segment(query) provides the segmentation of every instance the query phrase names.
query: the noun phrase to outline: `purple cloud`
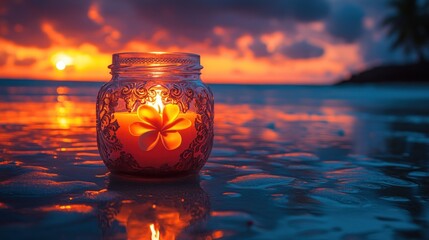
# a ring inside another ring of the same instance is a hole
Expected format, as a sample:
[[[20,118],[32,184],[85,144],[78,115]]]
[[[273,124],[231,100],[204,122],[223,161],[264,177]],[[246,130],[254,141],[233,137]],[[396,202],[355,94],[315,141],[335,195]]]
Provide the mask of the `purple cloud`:
[[[250,36],[255,40],[249,47],[255,57],[269,57],[271,53],[267,51],[265,44],[259,41],[263,35],[281,31],[285,36],[294,36],[299,34],[297,24],[306,24],[310,22],[318,22],[326,26],[326,31],[308,36],[300,42],[294,44],[295,50],[290,46],[279,49],[280,53],[292,58],[309,58],[321,56],[324,52],[322,48],[310,43],[316,38],[326,39],[333,42],[339,41],[357,44],[371,50],[371,46],[363,46],[371,43],[366,37],[379,29],[365,29],[364,22],[365,17],[371,18],[377,24],[385,10],[385,1],[319,0],[272,0],[268,1],[258,0],[190,0],[184,1],[162,0],[126,0],[122,1],[110,0],[40,0],[36,1],[28,0],[2,0],[0,4],[0,38],[12,41],[19,45],[46,48],[53,44],[42,28],[42,23],[48,23],[59,33],[65,37],[67,45],[78,46],[84,43],[91,43],[103,52],[114,52],[123,50],[128,42],[137,41],[164,48],[175,46],[191,50],[197,45],[204,46],[206,51],[217,51],[219,46],[237,50],[237,40],[244,35]],[[100,21],[94,21],[87,15],[93,4],[97,4]],[[376,41],[381,44],[387,41],[383,38]],[[221,29],[225,34],[220,34],[214,29]],[[378,56],[370,56],[371,60]],[[379,54],[387,56],[384,52]]]
[[[267,49],[267,48],[266,44],[261,41],[257,40],[254,40],[252,44],[249,47],[249,48],[253,53],[255,57],[266,57],[271,55]]]
[[[307,59],[321,57],[324,53],[324,49],[320,47],[308,42],[304,40],[305,41],[296,42],[290,45],[286,46],[285,46],[280,50],[282,54],[292,59]]]
[[[357,40],[361,35],[363,31],[363,21],[364,13],[361,7],[354,4],[348,3],[340,3],[338,7],[336,7],[329,18],[327,22],[327,29],[330,34],[335,37],[346,42],[353,42]]]

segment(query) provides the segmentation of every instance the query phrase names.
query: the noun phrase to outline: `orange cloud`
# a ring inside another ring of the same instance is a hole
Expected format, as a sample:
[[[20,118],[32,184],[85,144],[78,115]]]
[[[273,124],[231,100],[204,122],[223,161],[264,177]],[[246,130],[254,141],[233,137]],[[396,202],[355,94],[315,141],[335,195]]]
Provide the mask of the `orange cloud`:
[[[326,0],[315,0],[305,5],[300,1],[275,1],[269,4],[257,1],[238,6],[235,1],[214,3],[200,2],[191,5],[172,1],[168,4],[163,4],[156,1],[126,1],[119,3],[113,0],[99,1],[94,0],[70,3],[51,2],[43,0],[37,3],[12,1],[0,4],[0,44],[2,48],[0,55],[0,78],[26,78],[37,79],[106,81],[110,78],[107,67],[110,63],[112,54],[116,52],[133,51],[171,51],[192,52],[200,54],[204,68],[202,77],[205,81],[213,83],[272,83],[329,84],[365,66],[364,53],[368,48],[358,41],[362,32],[350,34],[350,30],[342,24],[333,24],[330,13],[330,3]],[[346,18],[360,29],[367,28],[374,30],[374,17],[366,15],[363,22],[361,6],[356,4],[351,7],[333,8],[333,16],[337,19]],[[354,15],[338,12],[343,9],[353,11]],[[379,33],[371,36],[379,41]],[[347,38],[346,44],[341,38]]]

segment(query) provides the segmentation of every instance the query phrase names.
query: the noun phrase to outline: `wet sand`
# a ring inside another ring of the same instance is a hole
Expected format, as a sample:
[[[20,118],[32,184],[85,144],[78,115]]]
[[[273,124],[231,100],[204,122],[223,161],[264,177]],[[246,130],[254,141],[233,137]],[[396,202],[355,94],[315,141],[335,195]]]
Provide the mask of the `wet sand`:
[[[109,175],[98,153],[95,135],[95,98],[99,86],[95,84],[47,84],[13,86],[3,83],[0,94],[0,239],[50,238],[81,239],[105,238],[120,239],[149,239],[158,236],[162,239],[427,239],[429,223],[429,88],[421,87],[318,87],[219,85],[211,86],[215,96],[215,140],[212,154],[199,176],[178,180],[157,182],[131,180]]]

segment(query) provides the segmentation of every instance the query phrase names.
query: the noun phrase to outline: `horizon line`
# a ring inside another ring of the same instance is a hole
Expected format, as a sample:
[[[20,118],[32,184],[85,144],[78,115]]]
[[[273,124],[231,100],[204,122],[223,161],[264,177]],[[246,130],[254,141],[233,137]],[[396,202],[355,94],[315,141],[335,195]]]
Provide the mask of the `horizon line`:
[[[331,86],[336,85],[339,81],[331,83],[324,84],[310,83],[291,83],[269,82],[241,82],[233,81],[227,82],[229,81],[213,82],[203,81],[203,83],[211,85],[268,85],[283,86],[281,85],[288,86]],[[26,78],[6,78],[0,77],[0,82],[4,83],[8,82],[9,83],[17,81],[24,82],[28,82],[32,81],[36,82],[67,83],[92,83],[96,84],[97,83],[101,84],[109,82],[110,80],[106,81],[92,80],[81,80],[49,79]],[[3,85],[5,84],[0,84]]]

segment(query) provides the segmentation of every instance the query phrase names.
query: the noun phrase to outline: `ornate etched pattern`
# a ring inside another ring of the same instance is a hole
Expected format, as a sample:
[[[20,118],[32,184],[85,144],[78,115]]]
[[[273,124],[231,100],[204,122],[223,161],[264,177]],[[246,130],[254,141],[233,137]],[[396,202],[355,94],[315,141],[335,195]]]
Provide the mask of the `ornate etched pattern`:
[[[116,132],[119,127],[117,121],[113,121],[113,109],[117,106],[118,100],[116,92],[107,83],[100,90],[99,94],[97,98],[96,113],[97,119],[96,123],[97,133],[97,140],[99,151],[103,160],[107,166],[113,166],[113,157],[111,156],[112,152],[122,150],[122,145],[116,136]]]
[[[126,103],[126,107],[128,111],[132,111],[138,101],[139,101],[144,104],[149,94],[147,90],[144,85],[137,85],[136,83],[133,83],[126,85],[122,88],[120,92],[120,96],[124,99]]]
[[[138,81],[134,82],[122,82],[119,86],[109,83],[102,87],[98,96],[97,103],[97,139],[100,153],[104,162],[109,169],[114,172],[120,172],[134,174],[157,175],[163,175],[195,172],[202,168],[209,156],[211,151],[214,136],[213,129],[214,108],[213,107],[213,96],[210,90],[200,81],[174,81],[169,82],[145,81]],[[164,105],[171,104],[177,104],[181,112],[186,113],[192,106],[196,112],[195,127],[197,131],[197,137],[190,143],[189,148],[182,152],[178,163],[173,166],[165,165],[159,168],[140,167],[135,158],[129,153],[122,150],[123,146],[116,136],[116,132],[120,126],[114,118],[115,109],[120,101],[126,102],[124,107],[130,112],[134,111],[139,105],[154,101],[159,94]]]
[[[189,110],[189,106],[191,102],[194,98],[195,97],[195,93],[194,89],[197,88],[197,87],[190,84],[186,82],[183,82],[179,83],[175,83],[170,85],[168,91],[164,91],[162,92],[163,96],[166,100],[167,103],[178,104],[183,113],[187,112]],[[197,107],[199,107],[197,103]]]
[[[191,143],[189,148],[183,152],[180,156],[180,160],[175,166],[176,169],[184,170],[189,169],[192,171],[197,171],[202,168],[209,156],[212,148],[214,135],[213,128],[214,116],[213,101],[212,92],[208,89],[201,89],[197,93],[195,99],[197,107],[198,105],[197,116],[195,122],[195,126],[197,130],[197,136]]]

